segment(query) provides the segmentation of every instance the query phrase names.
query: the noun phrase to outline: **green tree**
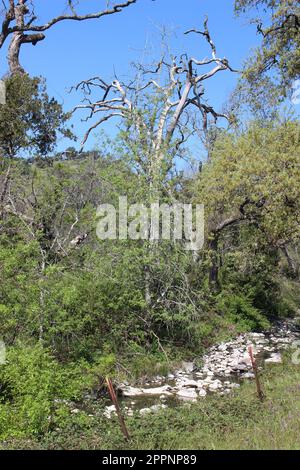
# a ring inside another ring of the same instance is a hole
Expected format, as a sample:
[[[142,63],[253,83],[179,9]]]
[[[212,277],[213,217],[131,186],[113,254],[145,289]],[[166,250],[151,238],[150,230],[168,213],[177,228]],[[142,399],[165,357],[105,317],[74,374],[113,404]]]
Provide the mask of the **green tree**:
[[[216,142],[213,154],[212,163],[205,166],[197,182],[198,200],[205,204],[207,223],[207,236],[212,254],[212,279],[216,281],[218,265],[217,253],[220,241],[226,232],[233,227],[252,226],[254,231],[254,237],[263,244],[278,249],[299,240],[299,163],[300,159],[299,144],[299,124],[295,122],[286,122],[282,124],[271,124],[263,128],[254,123],[246,132],[240,135],[225,134]]]
[[[253,15],[252,22],[257,25],[257,30],[262,38],[261,44],[245,64],[244,72],[238,90],[243,95],[243,99],[249,103],[253,111],[262,113],[265,118],[281,100],[291,95],[293,82],[300,76],[300,8],[298,0],[235,0],[235,10],[238,15],[249,12]]]
[[[46,155],[54,150],[59,134],[69,138],[74,138],[73,134],[67,126],[67,122],[70,114],[63,112],[61,105],[53,98],[49,98],[47,93],[45,80],[41,78],[31,78],[27,75],[23,74],[16,74],[14,77],[8,77],[5,81],[7,95],[6,104],[0,106],[0,156],[5,157],[19,157],[31,155],[37,153],[41,155]]]

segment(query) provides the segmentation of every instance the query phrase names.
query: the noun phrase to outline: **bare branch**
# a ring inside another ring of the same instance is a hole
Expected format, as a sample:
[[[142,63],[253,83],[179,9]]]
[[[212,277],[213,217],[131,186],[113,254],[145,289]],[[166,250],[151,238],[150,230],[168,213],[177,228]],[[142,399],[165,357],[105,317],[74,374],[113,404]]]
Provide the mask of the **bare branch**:
[[[75,21],[79,22],[88,20],[99,19],[106,16],[121,12],[126,8],[137,2],[137,0],[129,0],[117,3],[100,11],[93,13],[81,14],[77,14],[73,0],[68,0],[68,5],[71,13],[59,15],[51,19],[43,25],[36,25],[37,17],[34,11],[34,1],[30,2],[32,9],[28,7],[27,0],[10,0],[8,8],[3,1],[4,9],[4,17],[0,31],[0,50],[9,36],[13,37],[12,38],[9,48],[8,60],[11,74],[24,71],[19,62],[20,49],[23,44],[28,43],[35,45],[39,42],[46,38],[44,33],[56,24],[65,21]]]
[[[205,37],[207,41],[210,45],[211,46],[213,59],[216,60],[216,47],[213,41],[212,40],[210,33],[208,29],[208,17],[206,17],[204,23],[204,31],[201,31],[194,29],[189,30],[184,33],[185,34],[194,33],[199,34]]]
[[[117,78],[108,85],[102,78],[96,77],[81,82],[72,89],[83,91],[84,99],[75,109],[84,109],[89,112],[87,121],[101,113],[102,117],[88,129],[83,140],[83,146],[91,132],[104,122],[116,116],[122,118],[128,132],[128,145],[134,145],[134,142],[139,142],[140,150],[134,149],[136,160],[146,172],[156,171],[167,151],[170,159],[195,131],[193,125],[191,132],[186,128],[189,124],[188,118],[184,124],[183,115],[187,113],[188,108],[196,107],[201,114],[204,132],[207,132],[208,122],[208,115],[212,116],[215,123],[219,118],[230,119],[226,114],[218,112],[204,100],[204,82],[208,80],[222,71],[233,71],[226,58],[217,58],[216,48],[208,29],[208,21],[206,17],[204,24],[204,31],[198,32],[206,38],[212,49],[212,57],[200,60],[182,53],[179,57],[163,57],[153,66],[137,65],[138,78],[126,84],[120,82]],[[103,90],[103,96],[97,100],[93,100],[92,93],[98,90]],[[148,89],[153,88],[153,102],[149,97]],[[206,67],[206,71],[202,74],[201,67]],[[212,65],[211,70],[207,71],[207,65]],[[164,168],[169,168],[168,163]]]

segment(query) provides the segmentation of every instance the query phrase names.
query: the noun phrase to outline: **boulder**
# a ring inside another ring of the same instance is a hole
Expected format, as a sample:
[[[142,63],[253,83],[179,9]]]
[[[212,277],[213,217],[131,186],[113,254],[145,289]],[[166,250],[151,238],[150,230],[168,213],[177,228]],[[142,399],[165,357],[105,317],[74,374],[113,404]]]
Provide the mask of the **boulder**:
[[[198,396],[197,392],[193,389],[182,389],[177,392],[177,396],[182,399],[191,400],[196,400]]]
[[[193,362],[183,362],[181,366],[182,368],[185,372],[192,373],[195,367]]]
[[[119,385],[119,390],[121,390],[123,396],[125,397],[129,397],[142,396],[143,394],[143,389],[130,386],[125,386],[121,385],[120,387]]]
[[[278,363],[282,363],[282,357],[280,353],[273,353],[269,358],[265,359],[265,363],[271,363],[275,364]]]

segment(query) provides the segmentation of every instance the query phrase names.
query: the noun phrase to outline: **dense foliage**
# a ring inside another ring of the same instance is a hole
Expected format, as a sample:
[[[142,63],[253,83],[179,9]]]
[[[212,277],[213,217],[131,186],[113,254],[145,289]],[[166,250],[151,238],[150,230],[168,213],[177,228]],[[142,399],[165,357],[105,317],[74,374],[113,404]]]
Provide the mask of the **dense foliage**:
[[[0,105],[0,337],[6,345],[6,363],[0,365],[0,441],[32,439],[54,448],[67,446],[70,429],[78,437],[82,432],[94,439],[94,425],[85,410],[71,417],[69,403],[81,406],[85,394],[95,392],[101,395],[105,376],[132,380],[143,375],[149,376],[168,369],[173,361],[198,356],[215,341],[233,336],[240,332],[267,329],[275,318],[294,315],[299,306],[299,253],[300,182],[299,121],[292,119],[245,122],[242,130],[230,125],[227,130],[207,125],[208,114],[215,112],[205,105],[199,108],[206,127],[200,129],[194,114],[184,110],[185,124],[179,123],[172,134],[167,132],[174,120],[168,114],[166,138],[162,137],[165,108],[169,112],[172,106],[174,80],[171,73],[170,95],[164,95],[160,86],[154,91],[142,86],[146,91],[130,117],[120,122],[116,138],[105,143],[101,140],[98,150],[81,152],[72,147],[58,153],[56,145],[59,135],[74,138],[68,124],[69,116],[56,101],[48,96],[44,80],[19,73],[5,79],[7,88],[7,105]],[[99,240],[96,233],[97,209],[100,204],[112,204],[118,209],[119,196],[127,196],[128,204],[153,202],[153,194],[163,203],[199,203],[205,205],[205,242],[202,249],[194,252],[186,249],[186,240],[152,242],[148,240]],[[272,25],[265,31],[263,49],[250,61],[241,85],[261,86],[272,98],[266,74],[275,63],[281,84],[280,97],[285,96],[285,89],[299,71],[298,26],[289,28],[285,20],[288,15],[298,15],[297,2],[253,1],[236,1],[238,13],[258,4],[273,8]],[[209,160],[191,175],[177,169],[179,157],[190,158],[190,149],[186,143],[189,136],[197,133],[208,140]],[[227,410],[227,402],[216,409],[208,402],[209,419],[221,419],[223,428],[240,419]],[[169,441],[160,441],[161,419],[158,415],[153,436],[146,445],[167,446]],[[168,417],[173,427],[172,436],[181,425],[180,413],[171,410]],[[112,443],[121,448],[119,437],[110,429]],[[241,399],[242,415],[249,413],[250,405]],[[194,418],[191,414],[184,432],[194,429]],[[143,433],[138,430],[144,425],[137,420],[136,443]],[[108,442],[104,439],[94,445],[108,447]],[[107,426],[101,414],[100,426]]]
[[[265,118],[274,115],[279,102],[292,95],[294,82],[300,77],[300,8],[298,0],[236,0],[235,7],[238,15],[246,14],[251,17],[251,21],[257,26],[257,31],[261,39],[261,44],[246,62],[243,75],[238,88],[239,95],[243,102],[247,102],[252,112],[257,113]]]

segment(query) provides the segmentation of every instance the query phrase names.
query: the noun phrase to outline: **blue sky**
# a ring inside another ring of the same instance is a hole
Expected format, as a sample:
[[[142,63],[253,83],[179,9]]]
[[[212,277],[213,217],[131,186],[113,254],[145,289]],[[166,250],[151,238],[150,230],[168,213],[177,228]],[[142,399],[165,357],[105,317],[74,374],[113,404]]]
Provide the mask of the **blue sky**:
[[[201,27],[206,14],[209,18],[210,30],[217,46],[219,56],[226,56],[235,68],[240,68],[244,60],[259,42],[254,25],[249,25],[246,18],[236,18],[234,14],[233,0],[138,0],[137,4],[126,9],[121,13],[106,17],[99,20],[93,20],[80,23],[74,22],[61,22],[47,32],[46,39],[34,47],[27,45],[23,47],[21,63],[31,75],[44,75],[47,79],[49,93],[64,105],[65,110],[71,109],[80,99],[79,95],[66,93],[67,89],[81,80],[98,75],[109,81],[112,77],[114,70],[120,75],[130,75],[130,62],[141,60],[146,43],[159,57],[159,30],[162,25],[175,34],[170,40],[172,52],[187,52],[199,58],[205,57],[209,52],[205,41],[200,41],[197,35],[184,36],[183,32],[188,29]],[[236,84],[237,75],[223,72],[213,79],[206,88],[211,102],[216,108],[221,108]],[[65,0],[36,0],[38,14],[40,23],[63,11]],[[83,10],[97,11],[99,7],[106,4],[106,0],[82,0]],[[87,125],[81,122],[79,113],[73,120],[78,136],[82,137]],[[3,50],[0,64],[2,72],[6,67],[5,52]],[[113,134],[115,126],[111,123],[104,128],[108,133]],[[94,135],[87,144],[87,148],[92,148],[95,143]],[[60,142],[60,147],[66,146],[66,142]]]

